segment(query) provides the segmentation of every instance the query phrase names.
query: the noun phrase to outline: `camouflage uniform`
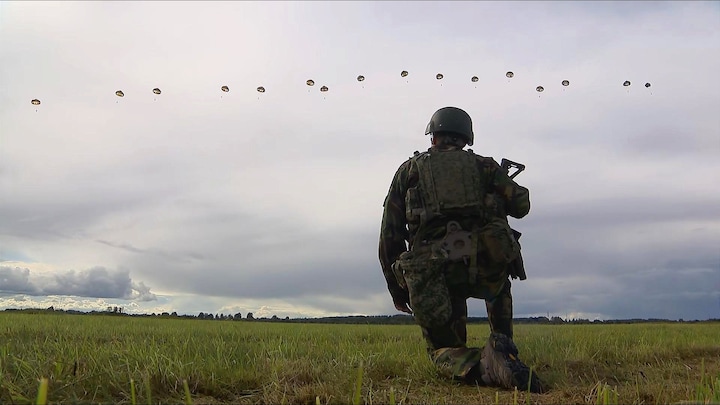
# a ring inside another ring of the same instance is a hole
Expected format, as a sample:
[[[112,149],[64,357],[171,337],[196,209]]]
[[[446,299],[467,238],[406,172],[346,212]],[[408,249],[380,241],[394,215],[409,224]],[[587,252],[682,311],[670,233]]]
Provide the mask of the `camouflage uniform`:
[[[410,158],[398,168],[385,199],[379,243],[379,258],[389,291],[395,303],[409,303],[426,342],[428,353],[435,364],[450,371],[455,378],[466,378],[472,367],[480,363],[482,348],[467,348],[467,298],[485,299],[491,330],[512,337],[512,299],[507,265],[490,264],[483,255],[477,254],[475,260],[447,263],[447,255],[437,245],[449,232],[448,223],[453,220],[464,230],[476,231],[492,221],[499,221],[507,225],[507,215],[517,218],[523,218],[530,210],[529,191],[513,181],[494,159],[477,155],[470,150],[432,147],[422,154],[455,153],[466,161],[474,159],[477,171],[471,175],[482,183],[480,189],[486,190],[483,215],[478,214],[458,213],[439,216],[422,225],[410,220],[406,204],[409,190],[417,187],[421,176],[416,159]],[[423,263],[418,272],[408,271],[398,275],[397,270],[399,259],[411,256],[414,263]],[[477,240],[477,233],[473,233],[474,238],[468,240]],[[453,172],[446,179],[451,181]]]

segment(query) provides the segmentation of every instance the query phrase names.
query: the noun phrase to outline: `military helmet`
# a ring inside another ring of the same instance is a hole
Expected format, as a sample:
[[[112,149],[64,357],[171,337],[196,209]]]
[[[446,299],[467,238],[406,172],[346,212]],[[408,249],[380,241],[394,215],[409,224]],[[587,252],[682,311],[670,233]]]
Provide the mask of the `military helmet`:
[[[472,129],[472,122],[471,118],[464,110],[454,107],[445,107],[436,111],[432,116],[426,128],[425,135],[436,132],[449,132],[458,134],[462,136],[466,139],[469,146],[473,146],[474,135]]]

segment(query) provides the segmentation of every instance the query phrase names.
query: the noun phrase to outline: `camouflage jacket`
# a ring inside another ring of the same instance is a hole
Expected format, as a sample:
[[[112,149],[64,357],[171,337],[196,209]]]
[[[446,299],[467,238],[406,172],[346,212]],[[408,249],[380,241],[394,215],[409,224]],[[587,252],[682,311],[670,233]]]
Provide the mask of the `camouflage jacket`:
[[[399,286],[392,269],[392,265],[399,255],[408,250],[415,238],[414,227],[408,224],[406,217],[405,197],[408,189],[416,185],[419,178],[416,166],[412,164],[412,158],[404,162],[396,171],[383,205],[383,213],[379,243],[379,259],[388,288],[394,298],[408,293]],[[493,158],[476,155],[478,168],[488,185],[487,190],[494,190],[496,205],[494,214],[506,220],[507,215],[517,218],[521,218],[528,214],[530,208],[529,193],[528,189],[517,184],[507,174]],[[439,230],[444,234],[444,226]],[[429,151],[438,150],[430,147]]]

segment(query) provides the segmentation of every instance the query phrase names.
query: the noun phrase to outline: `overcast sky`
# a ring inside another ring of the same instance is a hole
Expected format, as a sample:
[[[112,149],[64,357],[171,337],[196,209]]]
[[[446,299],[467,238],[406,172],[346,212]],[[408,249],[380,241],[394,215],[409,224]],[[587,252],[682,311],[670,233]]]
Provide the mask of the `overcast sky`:
[[[720,2],[244,2],[5,2],[0,2],[0,308],[47,307],[88,310],[120,305],[128,312],[233,313],[298,317],[396,314],[376,256],[383,200],[396,168],[416,151],[430,146],[423,130],[435,109],[450,105],[465,109],[473,117],[476,154],[520,161],[528,168],[515,179],[530,190],[531,214],[510,224],[520,231],[528,279],[513,282],[515,315],[590,318],[720,319],[720,35]],[[483,301],[471,300],[471,316],[485,316]]]

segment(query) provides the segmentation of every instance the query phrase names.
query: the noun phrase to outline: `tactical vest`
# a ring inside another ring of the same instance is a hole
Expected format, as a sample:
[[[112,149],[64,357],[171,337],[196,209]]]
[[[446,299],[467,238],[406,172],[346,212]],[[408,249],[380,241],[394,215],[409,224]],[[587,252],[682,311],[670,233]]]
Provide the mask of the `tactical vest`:
[[[405,197],[407,223],[410,234],[410,250],[401,254],[393,265],[393,270],[400,286],[406,286],[409,292],[411,306],[418,312],[426,312],[429,317],[425,323],[446,321],[449,314],[436,304],[448,292],[440,288],[429,292],[431,299],[425,300],[427,289],[436,284],[434,277],[439,277],[450,284],[467,283],[471,286],[471,296],[487,299],[496,296],[504,284],[503,279],[507,277],[510,263],[516,263],[520,267],[522,280],[525,274],[520,257],[520,246],[505,217],[500,215],[497,196],[492,192],[491,179],[485,177],[481,170],[480,158],[470,150],[431,151],[417,154],[411,158],[409,174],[414,179],[417,174],[417,184],[410,184]]]
[[[483,179],[478,167],[478,157],[470,150],[461,150],[439,151],[431,150],[423,153],[417,153],[411,159],[411,171],[414,165],[418,173],[418,183],[413,187],[409,188],[405,198],[406,208],[406,218],[411,230],[417,237],[422,238],[430,231],[427,226],[435,226],[444,227],[448,219],[473,218],[480,227],[489,220],[489,211],[487,205],[487,190],[486,179]]]

